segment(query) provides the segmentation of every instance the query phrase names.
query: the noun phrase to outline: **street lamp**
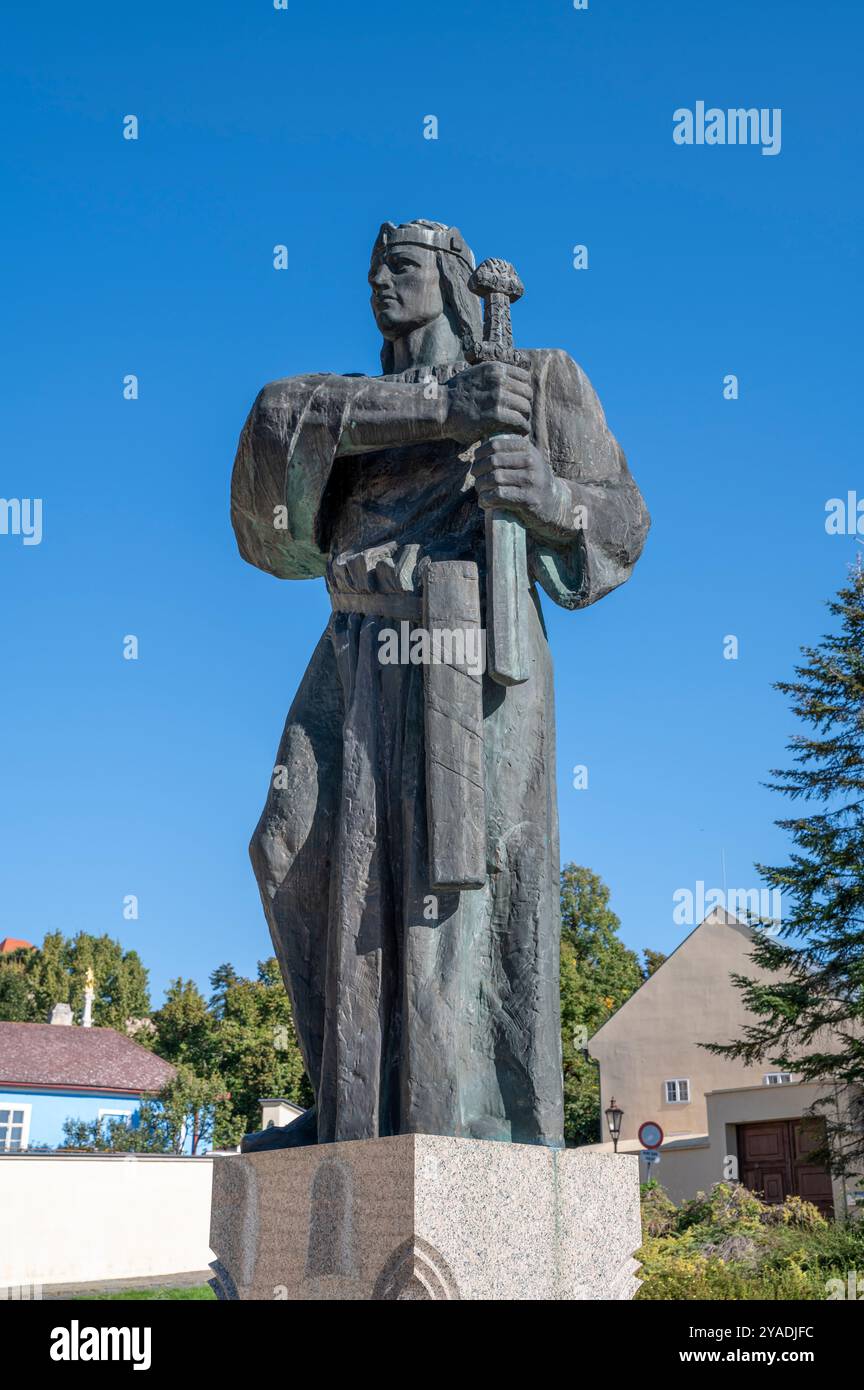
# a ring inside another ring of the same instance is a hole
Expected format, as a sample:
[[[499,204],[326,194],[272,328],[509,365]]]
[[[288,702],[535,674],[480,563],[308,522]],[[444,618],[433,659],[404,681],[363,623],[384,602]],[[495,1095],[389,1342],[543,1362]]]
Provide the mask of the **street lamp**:
[[[623,1110],[617,1106],[613,1095],[610,1105],[605,1112],[609,1132],[613,1142],[613,1151],[617,1154],[623,1114]]]

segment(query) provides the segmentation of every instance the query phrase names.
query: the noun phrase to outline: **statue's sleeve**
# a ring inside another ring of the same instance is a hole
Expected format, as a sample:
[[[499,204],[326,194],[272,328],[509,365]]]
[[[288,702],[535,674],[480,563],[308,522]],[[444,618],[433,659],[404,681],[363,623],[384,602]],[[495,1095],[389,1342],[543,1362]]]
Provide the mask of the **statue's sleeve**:
[[[566,608],[581,608],[595,602],[627,579],[644,546],[651,519],[629,469],[623,452],[609,429],[597,395],[580,367],[562,350],[531,353],[535,385],[534,437],[538,446],[544,450],[556,474],[567,483],[575,505],[583,508],[584,526],[569,539],[556,542],[529,540],[529,560],[533,576],[555,602]]]
[[[241,435],[233,469],[231,489],[231,519],[240,552],[246,561],[279,578],[309,578],[325,574],[327,552],[322,542],[322,505],[341,436],[354,397],[364,386],[367,379],[329,374],[315,374],[277,380],[264,388],[255,401]]]

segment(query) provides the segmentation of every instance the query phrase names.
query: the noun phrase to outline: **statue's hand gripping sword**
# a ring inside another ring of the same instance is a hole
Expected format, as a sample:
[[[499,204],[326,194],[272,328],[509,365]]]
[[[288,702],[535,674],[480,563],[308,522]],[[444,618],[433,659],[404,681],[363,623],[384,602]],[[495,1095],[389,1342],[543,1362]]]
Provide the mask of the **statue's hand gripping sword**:
[[[486,621],[488,671],[495,681],[506,686],[522,683],[528,679],[527,648],[527,606],[529,598],[525,529],[520,521],[506,510],[490,509],[485,512],[487,571]],[[484,301],[483,340],[473,340],[465,353],[470,363],[496,361],[525,368],[529,368],[529,358],[513,346],[510,305],[523,295],[524,288],[513,265],[495,258],[483,261],[472,274],[467,287]]]

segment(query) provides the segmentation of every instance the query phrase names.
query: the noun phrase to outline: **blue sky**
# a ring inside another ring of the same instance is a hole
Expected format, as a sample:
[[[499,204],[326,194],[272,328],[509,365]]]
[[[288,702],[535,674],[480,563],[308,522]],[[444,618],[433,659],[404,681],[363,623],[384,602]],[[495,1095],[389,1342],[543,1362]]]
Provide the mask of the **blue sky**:
[[[605,877],[628,944],[670,950],[688,930],[672,921],[674,891],[719,882],[724,851],[729,885],[756,886],[752,863],[782,857],[781,804],[760,785],[795,725],[771,682],[789,674],[801,644],[818,638],[857,541],[825,533],[825,501],[864,484],[860,455],[861,14],[848,4],[732,0],[719,7],[671,3],[467,0],[458,7],[290,0],[286,12],[263,0],[71,6],[50,1],[6,16],[2,82],[6,353],[1,496],[43,498],[43,543],[0,534],[3,651],[0,828],[0,932],[40,941],[45,930],[108,932],[143,956],[157,1001],[171,976],[206,977],[224,959],[247,973],[271,949],[245,849],[261,808],[285,713],[328,613],[323,583],[280,583],[239,560],[228,521],[228,485],[235,442],[254,394],[267,380],[305,370],[378,371],[378,346],[364,277],[379,222],[425,216],[458,224],[477,254],[512,259],[527,288],[514,320],[520,343],[568,349],[590,375],[655,518],[647,550],[629,585],[582,614],[545,606],[556,667],[562,852]],[[697,103],[782,109],[782,151],[674,144],[672,112]],[[571,788],[574,764],[589,766],[589,790]],[[272,269],[274,244],[289,246],[289,270]],[[572,269],[574,244],[589,246],[589,270]],[[122,660],[127,633],[140,638],[139,661]],[[139,376],[139,400],[123,400],[125,374]],[[739,376],[739,400],[723,400],[725,374]],[[123,920],[124,895],[138,895],[139,920]],[[140,120],[138,141],[121,138],[126,114]],[[723,659],[725,635],[739,637],[739,659]],[[439,120],[437,141],[422,138],[428,114]]]

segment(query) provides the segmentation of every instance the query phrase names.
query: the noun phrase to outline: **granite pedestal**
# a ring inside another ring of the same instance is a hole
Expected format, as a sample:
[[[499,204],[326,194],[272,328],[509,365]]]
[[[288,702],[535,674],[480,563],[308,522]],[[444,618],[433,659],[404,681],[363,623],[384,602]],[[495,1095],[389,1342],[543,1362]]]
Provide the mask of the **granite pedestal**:
[[[215,1254],[213,1287],[221,1298],[247,1300],[622,1300],[632,1298],[639,1285],[634,1252],[641,1244],[638,1161],[635,1156],[422,1135],[418,1134],[214,1158],[211,1246]]]

